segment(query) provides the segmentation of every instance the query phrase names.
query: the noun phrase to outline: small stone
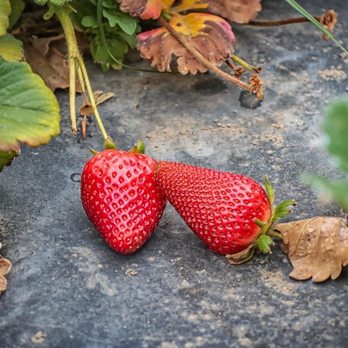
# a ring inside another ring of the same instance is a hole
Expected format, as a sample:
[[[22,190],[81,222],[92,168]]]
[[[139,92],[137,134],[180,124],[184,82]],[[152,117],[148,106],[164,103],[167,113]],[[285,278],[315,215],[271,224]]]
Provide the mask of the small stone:
[[[134,269],[127,269],[125,273],[127,276],[135,276],[139,273]]]
[[[31,340],[33,343],[40,344],[44,342],[46,336],[42,331],[38,331],[34,336],[32,336]]]
[[[241,106],[247,108],[251,109],[255,109],[259,107],[261,105],[261,101],[256,95],[251,93],[247,91],[242,91],[240,94],[239,100],[241,104]]]

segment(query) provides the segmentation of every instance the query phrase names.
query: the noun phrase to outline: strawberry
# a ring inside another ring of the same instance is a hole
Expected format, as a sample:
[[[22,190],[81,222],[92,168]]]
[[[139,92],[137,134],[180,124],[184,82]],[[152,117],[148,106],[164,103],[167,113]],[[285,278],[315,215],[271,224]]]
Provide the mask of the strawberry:
[[[272,211],[274,193],[268,181],[266,185],[269,196],[261,186],[251,178],[237,174],[198,167],[181,163],[163,161],[159,163],[155,170],[155,177],[169,201],[193,231],[209,248],[218,253],[226,255],[249,251],[251,246],[258,244],[262,252],[270,252],[269,246],[273,240],[266,234],[274,220],[280,216],[284,216],[289,212],[288,207],[295,202],[289,200],[279,206],[277,216]]]
[[[154,178],[153,171],[157,162],[153,159],[143,154],[114,150],[104,150],[88,160],[83,170],[81,178],[81,196],[82,204],[87,215],[97,230],[111,248],[123,254],[128,254],[137,251],[148,239],[158,224],[165,207],[166,200],[160,188]]]

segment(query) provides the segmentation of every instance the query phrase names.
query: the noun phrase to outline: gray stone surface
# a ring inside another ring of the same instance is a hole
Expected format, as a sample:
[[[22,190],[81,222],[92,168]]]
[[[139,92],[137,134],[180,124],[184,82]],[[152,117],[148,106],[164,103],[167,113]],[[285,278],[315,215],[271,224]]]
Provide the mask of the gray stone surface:
[[[94,123],[89,127],[92,137],[79,142],[69,133],[67,94],[58,93],[62,111],[62,134],[47,146],[35,149],[24,148],[21,156],[0,175],[0,230],[6,256],[13,261],[8,290],[0,299],[0,347],[162,347],[348,347],[348,271],[338,281],[315,285],[310,282],[297,282],[287,278],[291,268],[286,257],[277,248],[270,257],[258,256],[248,263],[240,266],[231,266],[226,259],[208,250],[183,223],[172,208],[168,207],[159,227],[145,246],[133,256],[121,256],[109,249],[99,237],[85,215],[79,199],[79,184],[70,179],[71,174],[81,172],[84,163],[90,156],[88,146],[100,149],[101,140]],[[320,35],[309,24],[291,27],[272,29],[236,28],[238,54],[256,63],[264,63],[265,100],[260,108],[253,110],[242,108],[238,100],[240,91],[209,74],[185,77],[124,71],[104,74],[96,67],[90,66],[94,88],[116,92],[115,98],[100,107],[107,127],[121,148],[129,148],[137,138],[145,139],[149,154],[159,159],[175,160],[242,173],[261,181],[264,175],[268,175],[275,187],[278,199],[295,198],[299,203],[292,218],[339,214],[339,210],[332,205],[321,207],[309,188],[302,184],[298,176],[305,172],[314,172],[333,176],[337,175],[321,146],[319,127],[325,107],[329,101],[341,94],[347,95],[347,78],[336,78],[347,73],[348,66],[334,46],[320,40]],[[302,1],[314,14],[329,6],[340,10],[340,21],[335,34],[348,46],[347,33],[348,10],[342,1],[322,1]],[[284,2],[265,1],[263,16],[267,18],[296,15]],[[41,343],[35,342],[34,335],[40,331],[45,335]]]

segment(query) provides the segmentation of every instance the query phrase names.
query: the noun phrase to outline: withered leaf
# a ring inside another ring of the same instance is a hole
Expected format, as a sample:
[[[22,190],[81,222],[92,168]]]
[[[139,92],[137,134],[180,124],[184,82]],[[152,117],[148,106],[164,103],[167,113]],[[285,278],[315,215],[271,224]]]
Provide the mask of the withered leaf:
[[[158,18],[161,14],[162,10],[169,9],[176,0],[117,0],[120,4],[120,9],[124,12],[126,12],[133,16],[139,17],[145,20]]]
[[[278,224],[275,228],[282,234],[285,247],[293,269],[289,276],[298,280],[304,280],[312,278],[312,282],[322,282],[330,278],[337,279],[341,273],[343,267],[348,264],[348,229],[347,222],[344,218],[334,217],[314,217],[314,218]]]
[[[261,9],[261,0],[205,0],[209,4],[208,11],[209,12],[219,15],[233,22],[240,23],[247,23],[256,17],[258,13]]]
[[[31,66],[34,72],[40,75],[51,90],[54,91],[59,88],[64,89],[69,88],[69,70],[67,58],[67,52],[64,35],[61,33],[52,32],[52,35],[47,37],[24,39],[25,43],[24,47],[26,59]],[[81,42],[80,49],[84,49],[86,44],[81,35],[77,35]],[[76,91],[81,94],[81,88],[78,82],[76,85]]]
[[[234,43],[235,38],[230,26],[226,21],[219,17],[213,15],[202,13],[191,13],[185,16],[177,15],[172,17],[169,23],[177,33],[185,38],[187,42],[203,56],[215,65],[219,66],[229,57],[233,50],[232,44]],[[191,53],[186,50],[164,27],[138,34],[138,48],[142,57],[151,61],[151,65],[155,67],[160,71],[171,71],[171,65],[173,56],[178,59],[176,61],[179,72],[184,75],[188,73],[195,74],[198,72],[205,72],[209,69],[204,65],[196,60]]]
[[[93,92],[96,103],[96,105],[100,105],[114,96],[114,93],[110,92],[96,91],[94,93]],[[80,115],[83,116],[91,116],[93,113],[93,109],[89,101],[84,100],[82,105],[80,109]]]

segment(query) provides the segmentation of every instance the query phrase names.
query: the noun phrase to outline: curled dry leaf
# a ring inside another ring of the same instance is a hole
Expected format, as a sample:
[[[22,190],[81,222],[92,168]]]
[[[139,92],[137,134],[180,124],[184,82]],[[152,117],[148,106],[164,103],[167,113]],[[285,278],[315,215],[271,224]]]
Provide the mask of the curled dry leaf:
[[[209,4],[208,11],[209,12],[219,15],[233,22],[240,23],[247,23],[256,17],[258,13],[261,9],[261,0],[204,0]]]
[[[169,23],[176,32],[186,39],[187,43],[213,64],[219,66],[231,55],[235,38],[230,26],[226,21],[219,17],[213,15],[202,13],[191,13],[185,16],[177,15],[172,17]],[[171,71],[172,56],[176,57],[178,69],[181,74],[204,72],[208,71],[207,67],[195,59],[192,54],[175,39],[164,27],[145,32],[138,35],[138,48],[142,57],[151,61],[151,65],[155,67],[160,71]]]
[[[54,91],[59,88],[64,89],[69,88],[69,72],[64,35],[62,34],[55,34],[52,36],[27,40],[24,46],[26,59],[31,66],[34,72],[40,75],[51,90]],[[81,93],[81,89],[78,83],[76,89],[78,93]]]
[[[94,93],[93,92],[96,104],[97,105],[99,105],[105,102],[114,96],[114,93],[110,92],[96,91]],[[93,109],[89,101],[85,100],[84,100],[82,105],[80,109],[80,115],[83,116],[89,116],[93,115]]]
[[[322,282],[330,278],[334,279],[338,278],[342,271],[342,267],[348,265],[348,229],[347,222],[344,218],[334,217],[313,217],[315,218],[279,224],[274,228],[282,234],[285,248],[293,268],[289,276],[298,280],[304,280],[312,278],[312,282]]]
[[[337,13],[333,10],[328,10],[327,12],[320,17],[320,23],[324,25],[330,32],[332,32],[337,22]],[[327,35],[323,34],[323,39],[325,40],[329,40],[329,38]]]

